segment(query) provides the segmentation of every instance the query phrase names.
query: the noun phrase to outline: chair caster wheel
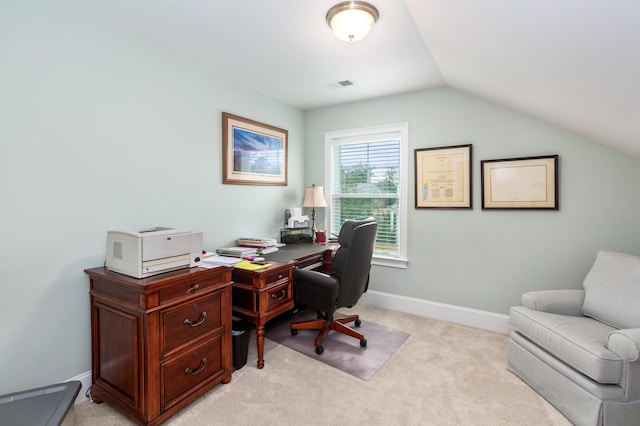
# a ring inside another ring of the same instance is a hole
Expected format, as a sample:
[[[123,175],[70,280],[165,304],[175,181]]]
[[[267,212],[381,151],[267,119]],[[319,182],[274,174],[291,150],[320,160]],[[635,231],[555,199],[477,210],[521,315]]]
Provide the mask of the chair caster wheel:
[[[298,334],[298,330],[296,329],[291,329],[290,332],[292,336],[296,336]]]
[[[362,339],[361,341],[360,339],[360,346],[362,347],[366,347],[367,345],[367,341],[366,339]]]
[[[315,352],[319,355],[321,355],[324,351],[324,350],[323,346],[320,345],[315,348]]]
[[[356,327],[360,327],[361,325],[361,321],[362,320],[359,319],[355,320],[354,324]]]

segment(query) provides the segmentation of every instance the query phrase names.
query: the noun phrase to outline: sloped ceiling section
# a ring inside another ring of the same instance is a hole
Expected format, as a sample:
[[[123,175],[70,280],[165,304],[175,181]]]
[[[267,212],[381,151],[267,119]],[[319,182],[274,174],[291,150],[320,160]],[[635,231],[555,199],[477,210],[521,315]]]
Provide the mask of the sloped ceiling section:
[[[592,0],[571,1],[445,0],[404,0],[408,7],[447,84],[452,87],[514,108],[640,158],[640,2],[618,0],[607,2]]]
[[[380,19],[365,40],[350,44],[336,39],[325,22],[326,12],[339,0],[235,0],[231,1],[173,0],[56,0],[61,3],[183,58],[202,64],[216,74],[229,78],[302,109],[311,109],[359,100],[447,85],[523,112],[640,158],[640,126],[636,124],[640,111],[640,2],[629,0],[519,0],[368,0],[380,10]],[[345,88],[336,83],[350,79],[354,84]]]
[[[338,1],[332,0],[134,0],[56,0],[92,17],[190,60],[199,62],[217,74],[229,78],[302,109],[311,109],[330,105],[445,85],[444,81],[407,9],[401,0],[376,0],[375,4],[380,12],[380,20],[366,38],[356,43],[346,43],[335,38],[325,19],[326,13]],[[353,81],[353,86],[343,87],[336,83],[345,80]]]

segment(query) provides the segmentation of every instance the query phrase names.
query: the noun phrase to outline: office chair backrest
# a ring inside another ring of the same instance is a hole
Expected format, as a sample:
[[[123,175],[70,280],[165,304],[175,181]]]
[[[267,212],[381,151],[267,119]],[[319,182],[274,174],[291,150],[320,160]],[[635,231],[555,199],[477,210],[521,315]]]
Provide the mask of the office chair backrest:
[[[361,220],[348,220],[342,225],[338,239],[340,246],[333,259],[331,275],[340,281],[337,303],[338,307],[351,306],[355,304],[363,293],[367,291],[372,256],[374,247],[378,224],[373,217]]]

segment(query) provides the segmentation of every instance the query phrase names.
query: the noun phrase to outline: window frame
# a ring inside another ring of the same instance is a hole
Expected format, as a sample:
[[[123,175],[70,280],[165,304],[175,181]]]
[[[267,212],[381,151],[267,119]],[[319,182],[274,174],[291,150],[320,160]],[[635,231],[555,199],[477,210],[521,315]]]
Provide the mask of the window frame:
[[[400,141],[398,208],[398,215],[400,222],[398,240],[398,255],[374,253],[371,264],[405,269],[408,263],[407,244],[408,232],[408,170],[409,166],[408,155],[409,136],[408,131],[408,123],[393,124],[346,130],[325,132],[325,195],[328,205],[325,211],[324,223],[326,229],[330,229],[330,224],[332,212],[332,187],[331,182],[332,174],[331,151],[333,146],[348,144],[367,143],[396,139]]]

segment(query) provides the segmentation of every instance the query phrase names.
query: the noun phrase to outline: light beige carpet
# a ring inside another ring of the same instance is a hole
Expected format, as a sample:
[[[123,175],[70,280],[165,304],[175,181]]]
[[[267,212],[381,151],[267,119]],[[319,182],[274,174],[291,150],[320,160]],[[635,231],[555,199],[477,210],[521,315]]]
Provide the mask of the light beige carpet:
[[[252,335],[247,365],[234,373],[231,383],[219,385],[164,423],[173,426],[238,425],[484,425],[571,425],[556,409],[506,369],[507,349],[507,336],[478,329],[359,304],[350,311],[360,314],[363,319],[408,332],[410,337],[370,380],[364,381],[267,339],[265,343],[265,368],[257,370],[255,340]],[[127,425],[131,423],[106,404],[93,404],[87,401],[76,406],[76,425]]]

